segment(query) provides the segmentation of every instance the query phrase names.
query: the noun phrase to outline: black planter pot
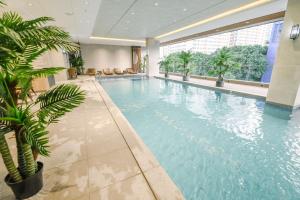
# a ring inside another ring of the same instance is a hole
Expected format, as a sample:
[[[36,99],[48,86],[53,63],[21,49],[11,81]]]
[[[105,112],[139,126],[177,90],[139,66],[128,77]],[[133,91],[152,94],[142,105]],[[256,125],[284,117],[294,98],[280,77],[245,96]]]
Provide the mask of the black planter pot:
[[[165,73],[165,78],[169,78],[169,74],[167,73]]]
[[[184,74],[183,77],[183,81],[189,81],[190,77],[189,75],[185,76]]]
[[[223,87],[224,85],[224,81],[222,80],[217,80],[216,83],[216,87]]]
[[[216,82],[216,87],[223,87],[224,85],[224,80],[223,76],[219,76]]]
[[[5,181],[7,185],[11,188],[17,200],[18,199],[25,199],[31,197],[36,194],[42,189],[43,185],[43,163],[41,162],[37,162],[38,166],[38,170],[36,174],[27,178],[21,182],[15,183],[11,181],[11,178],[8,174],[5,178]]]

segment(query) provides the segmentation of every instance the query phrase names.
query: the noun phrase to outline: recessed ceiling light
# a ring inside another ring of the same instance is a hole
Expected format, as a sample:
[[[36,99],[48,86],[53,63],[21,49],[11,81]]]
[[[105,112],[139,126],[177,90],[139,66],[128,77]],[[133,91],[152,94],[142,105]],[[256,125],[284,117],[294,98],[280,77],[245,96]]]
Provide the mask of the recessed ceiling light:
[[[182,10],[185,12],[188,10],[185,8]]]
[[[155,1],[154,6],[158,6],[159,5],[157,1],[156,3]]]
[[[145,41],[143,40],[137,40],[127,39],[115,38],[101,37],[91,36],[89,37],[90,39],[103,40],[117,41],[132,42],[145,43]]]
[[[28,6],[32,6],[33,4],[32,3],[28,3]]]
[[[135,12],[131,12],[131,15],[135,15]]]
[[[216,15],[199,21],[197,22],[183,27],[166,33],[156,36],[155,39],[159,39],[167,36],[193,28],[207,23],[215,20],[223,18],[227,16],[232,15],[239,12],[253,8],[267,3],[273,1],[271,0],[258,0],[251,3],[235,8]]]
[[[70,16],[74,14],[75,13],[71,11],[69,12],[65,12],[66,15]]]

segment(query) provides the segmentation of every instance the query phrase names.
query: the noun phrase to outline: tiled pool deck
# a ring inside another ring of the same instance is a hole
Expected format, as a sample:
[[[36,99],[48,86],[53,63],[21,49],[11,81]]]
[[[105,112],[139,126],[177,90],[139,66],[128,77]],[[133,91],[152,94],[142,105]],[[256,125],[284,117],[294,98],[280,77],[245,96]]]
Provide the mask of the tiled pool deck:
[[[51,125],[50,129],[51,153],[51,157],[45,158],[41,158],[45,165],[44,178],[44,187],[42,191],[31,199],[59,200],[109,200],[141,200],[164,199],[168,200],[183,199],[181,192],[180,192],[161,166],[130,125],[120,111],[113,103],[101,86],[92,78],[83,77],[71,82],[80,85],[87,94],[87,98],[83,104],[72,112],[67,114],[58,124]],[[6,171],[1,160],[0,165],[0,200],[10,200],[14,199],[13,195],[3,181]],[[14,138],[11,135],[7,135],[13,153],[16,149],[13,145]]]
[[[245,85],[233,83],[224,83],[224,87],[220,88],[215,87],[215,81],[202,79],[190,78],[191,79],[187,82],[184,83],[202,87],[209,89],[214,89],[220,90],[224,92],[234,93],[242,95],[251,96],[257,97],[265,99],[267,95],[268,89],[268,88],[256,86],[249,85]],[[179,82],[183,82],[181,76],[168,75],[170,77],[166,79]],[[163,74],[157,76],[157,78],[164,79],[165,79]]]

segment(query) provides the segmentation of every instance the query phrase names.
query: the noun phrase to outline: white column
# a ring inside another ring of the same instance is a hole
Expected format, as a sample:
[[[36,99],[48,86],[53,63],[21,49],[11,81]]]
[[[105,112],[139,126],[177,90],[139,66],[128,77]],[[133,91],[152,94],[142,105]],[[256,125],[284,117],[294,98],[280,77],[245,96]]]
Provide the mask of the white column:
[[[274,66],[269,89],[267,97],[267,102],[271,103],[285,106],[293,108],[300,106],[300,42],[300,38],[293,40],[289,39],[290,34],[293,24],[300,24],[300,0],[289,0],[285,17],[278,50]]]
[[[69,68],[67,59],[63,53],[62,49],[57,51],[51,51],[50,54],[52,66],[50,67],[62,67],[66,68],[54,76],[57,83],[62,81],[66,81],[68,78],[67,72],[67,68]]]
[[[155,76],[159,74],[159,63],[158,65],[160,54],[160,43],[159,41],[152,38],[147,38],[146,40],[146,44],[148,59],[147,63],[146,72],[147,76]]]

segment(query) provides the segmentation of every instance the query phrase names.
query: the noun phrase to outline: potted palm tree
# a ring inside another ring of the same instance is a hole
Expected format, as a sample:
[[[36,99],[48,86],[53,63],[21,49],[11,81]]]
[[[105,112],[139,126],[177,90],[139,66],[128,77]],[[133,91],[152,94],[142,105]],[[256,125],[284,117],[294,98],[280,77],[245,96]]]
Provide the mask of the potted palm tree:
[[[16,13],[10,12],[4,12],[0,18],[0,41],[1,45],[0,52],[0,153],[8,173],[5,178],[5,182],[13,191],[17,199],[27,198],[34,195],[42,188],[43,184],[42,173],[44,164],[38,161],[38,155],[47,156],[49,155],[47,132],[47,126],[51,123],[57,122],[59,118],[79,105],[84,99],[84,94],[77,86],[71,85],[61,85],[52,89],[41,95],[34,101],[29,102],[27,97],[30,96],[31,84],[33,79],[39,77],[46,77],[55,74],[64,68],[52,68],[34,69],[31,63],[41,55],[47,51],[62,48],[67,51],[76,51],[77,45],[72,42],[69,34],[57,27],[53,26],[47,26],[46,23],[54,19],[47,17],[42,17],[31,20],[25,20]],[[14,136],[17,149],[17,165],[14,163],[5,135],[11,132]]]
[[[162,68],[165,74],[164,73],[165,77],[165,78],[169,78],[169,72],[171,68],[171,59],[170,61],[169,57],[167,57],[165,58],[159,62],[160,68]]]
[[[184,52],[186,51],[182,51],[179,55],[179,59],[181,64],[180,68],[183,74],[183,81],[188,81],[189,79],[190,73],[191,71],[191,67],[190,62],[192,58],[192,53],[190,51]]]
[[[79,74],[83,74],[84,72],[83,66],[84,64],[84,59],[83,61],[82,57],[80,53],[71,53],[73,54],[69,54],[69,58],[70,64],[72,68],[76,69],[77,73]]]
[[[233,61],[232,56],[230,53],[228,48],[224,47],[222,49],[218,50],[212,58],[212,68],[209,72],[210,75],[213,75],[218,77],[216,83],[216,87],[223,87],[224,85],[224,76],[228,70],[232,69],[233,68],[239,67],[239,64]]]

